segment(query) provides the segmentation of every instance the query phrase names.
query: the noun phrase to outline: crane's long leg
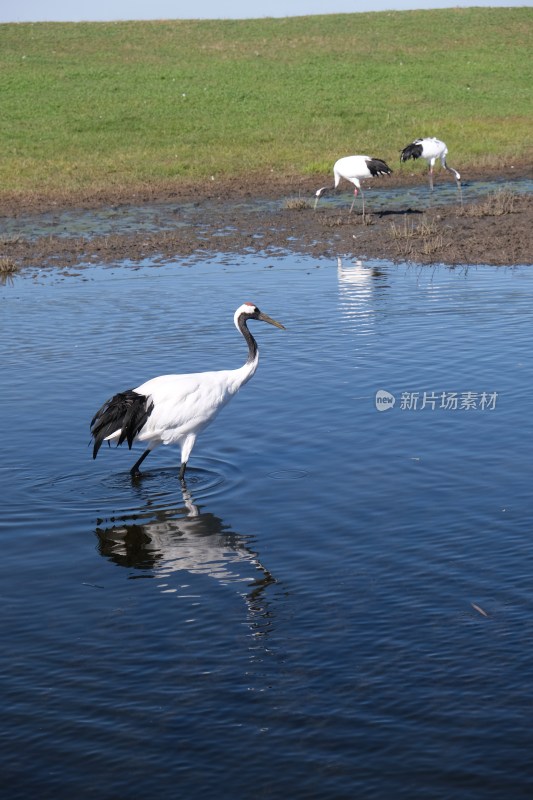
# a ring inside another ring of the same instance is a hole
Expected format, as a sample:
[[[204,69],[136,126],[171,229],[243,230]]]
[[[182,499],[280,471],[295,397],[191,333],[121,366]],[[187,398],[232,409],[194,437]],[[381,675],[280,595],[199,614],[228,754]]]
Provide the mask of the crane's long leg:
[[[432,164],[429,168],[429,186],[431,191],[433,191],[434,187],[433,180],[433,168]]]
[[[179,480],[183,482],[188,460],[196,440],[196,434],[189,433],[186,437],[181,446],[181,462],[179,474]]]
[[[147,457],[151,453],[151,449],[147,449],[133,466],[130,471],[131,477],[137,477],[141,475],[139,468],[141,464]]]
[[[358,190],[357,187],[354,191],[354,198],[351,205],[349,214],[350,213],[351,213],[353,209],[356,197],[358,193],[358,191],[361,193],[362,201],[362,209],[363,221],[364,223],[365,215],[365,202],[363,189],[361,188]]]

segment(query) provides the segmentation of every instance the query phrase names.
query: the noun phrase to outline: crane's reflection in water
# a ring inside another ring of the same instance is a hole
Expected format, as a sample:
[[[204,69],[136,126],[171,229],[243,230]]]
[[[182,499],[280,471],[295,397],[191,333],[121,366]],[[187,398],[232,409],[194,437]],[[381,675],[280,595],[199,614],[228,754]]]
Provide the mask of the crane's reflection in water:
[[[358,259],[350,260],[337,257],[337,271],[340,301],[340,310],[343,317],[348,322],[356,325],[359,334],[365,334],[372,333],[376,319],[378,294],[387,287],[387,275],[380,262],[373,262],[371,266]]]
[[[178,592],[168,580],[173,574],[183,572],[195,575],[205,575],[224,586],[233,585],[239,587],[238,593],[245,599],[254,636],[267,635],[271,625],[271,614],[265,592],[268,586],[276,583],[274,577],[261,563],[257,554],[249,545],[250,538],[234,533],[218,516],[202,510],[194,501],[186,485],[183,481],[181,487],[183,507],[154,507],[152,499],[143,498],[144,509],[136,512],[134,522],[115,523],[109,527],[103,527],[102,521],[96,529],[101,554],[118,565],[140,571],[130,577],[150,576],[158,580],[158,586],[166,595]]]

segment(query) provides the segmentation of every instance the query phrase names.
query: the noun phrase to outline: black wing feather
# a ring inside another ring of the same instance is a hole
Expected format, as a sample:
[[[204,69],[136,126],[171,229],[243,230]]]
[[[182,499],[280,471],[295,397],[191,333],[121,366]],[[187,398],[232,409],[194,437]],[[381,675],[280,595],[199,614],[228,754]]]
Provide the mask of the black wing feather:
[[[383,160],[375,158],[370,158],[367,162],[367,166],[370,172],[373,177],[383,174],[391,174],[392,170]]]
[[[94,416],[90,424],[91,434],[94,440],[93,455],[94,460],[105,438],[120,429],[121,432],[117,442],[117,446],[127,440],[130,450],[136,436],[143,428],[153,409],[153,400],[130,389],[112,396]]]
[[[415,160],[421,157],[423,151],[423,147],[420,143],[414,142],[406,146],[401,152],[400,159],[401,163],[411,159]]]

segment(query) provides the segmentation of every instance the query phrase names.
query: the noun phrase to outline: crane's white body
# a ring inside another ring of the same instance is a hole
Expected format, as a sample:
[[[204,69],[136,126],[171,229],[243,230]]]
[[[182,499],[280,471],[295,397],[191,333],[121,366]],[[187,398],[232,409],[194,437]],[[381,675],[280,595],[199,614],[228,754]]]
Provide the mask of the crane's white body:
[[[421,157],[425,159],[432,168],[438,159],[440,159],[443,166],[446,166],[445,162],[448,151],[446,144],[440,140],[434,137],[427,137],[429,138],[417,139],[414,143],[422,145],[422,153]]]
[[[434,165],[439,158],[443,168],[454,175],[459,191],[461,177],[459,172],[447,164],[446,159],[448,152],[448,148],[444,142],[434,137],[418,138],[404,148],[401,153],[400,161],[405,161],[411,158],[415,159],[422,158],[427,161],[429,169],[429,180],[430,188],[433,189],[433,177]]]
[[[186,463],[199,433],[212,422],[220,411],[246,382],[252,377],[258,367],[258,353],[254,360],[238,369],[186,374],[172,374],[155,377],[132,390],[138,394],[146,397],[153,402],[154,407],[143,428],[136,436],[136,441],[147,443],[149,449],[153,450],[160,445],[179,445],[181,449],[181,462]],[[119,439],[121,429],[106,437],[106,441]]]
[[[337,160],[333,166],[334,178],[334,186],[337,188],[342,178],[352,183],[359,190],[361,187],[361,180],[374,177],[367,164],[373,159],[364,155],[355,155],[343,157]]]
[[[146,442],[147,448],[130,472],[134,477],[139,475],[139,466],[153,449],[161,445],[179,445],[181,450],[180,478],[183,479],[188,459],[199,433],[212,422],[220,411],[251,378],[257,369],[259,358],[257,344],[246,324],[251,319],[261,320],[280,328],[284,327],[250,303],[245,303],[238,308],[234,316],[235,325],[248,344],[248,357],[246,363],[238,369],[184,374],[169,374],[156,377],[130,390],[116,394],[101,407],[91,422],[91,433],[94,441],[93,458],[95,458],[103,441],[117,441],[117,446],[127,440],[130,449],[134,442]]]
[[[354,200],[350,209],[351,213],[357,194],[361,191],[363,210],[363,218],[365,213],[365,206],[364,193],[361,186],[361,180],[363,180],[385,174],[391,174],[392,171],[384,161],[364,155],[353,155],[340,158],[335,162],[333,167],[334,179],[333,191],[337,189],[341,180],[344,179],[350,182],[354,185]],[[320,197],[327,192],[332,190],[330,187],[322,187],[315,192],[315,209]]]

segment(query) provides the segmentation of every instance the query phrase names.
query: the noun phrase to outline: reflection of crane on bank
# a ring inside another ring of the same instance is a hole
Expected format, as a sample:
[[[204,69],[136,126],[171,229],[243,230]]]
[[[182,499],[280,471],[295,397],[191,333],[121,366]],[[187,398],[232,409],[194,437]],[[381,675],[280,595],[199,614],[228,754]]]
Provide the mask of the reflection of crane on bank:
[[[266,588],[277,581],[260,562],[257,554],[247,545],[246,537],[231,531],[218,516],[201,510],[194,502],[184,481],[181,488],[184,505],[180,508],[151,508],[147,505],[146,512],[139,512],[135,523],[96,528],[101,555],[124,567],[150,571],[155,578],[164,580],[179,572],[185,572],[195,575],[206,575],[223,585],[246,584],[246,591],[241,592],[252,615],[255,635],[267,633],[270,613],[262,596]],[[165,593],[177,593],[178,590],[166,583],[162,588]],[[139,521],[145,515],[146,521]]]

